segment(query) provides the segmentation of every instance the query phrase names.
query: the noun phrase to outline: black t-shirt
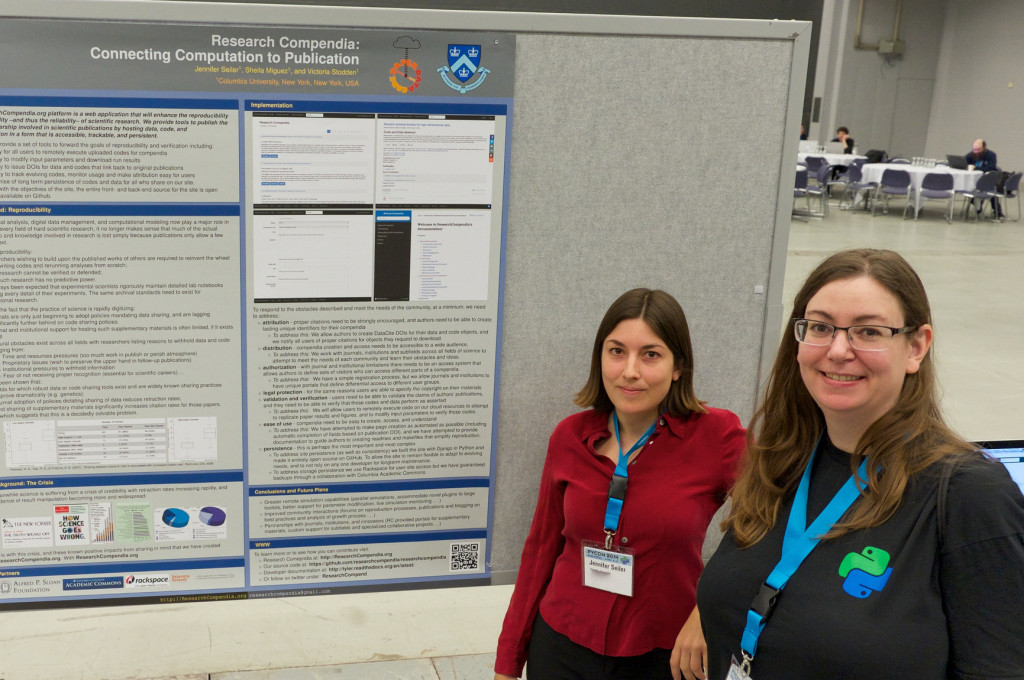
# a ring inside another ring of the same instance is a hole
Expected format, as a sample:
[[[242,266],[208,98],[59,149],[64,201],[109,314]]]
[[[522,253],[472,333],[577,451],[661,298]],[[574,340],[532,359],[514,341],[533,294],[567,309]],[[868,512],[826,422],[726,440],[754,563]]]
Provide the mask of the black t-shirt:
[[[882,525],[819,543],[785,586],[761,636],[750,672],[754,680],[837,680],[847,678],[886,678],[942,680],[949,678],[1024,678],[1024,498],[1002,464],[979,457],[962,464],[948,484],[945,540],[940,549],[936,509],[940,464],[935,464],[912,480],[895,515]],[[740,657],[740,641],[749,605],[778,561],[792,499],[783,504],[775,528],[755,545],[741,550],[728,532],[699,579],[697,598],[709,654],[709,680],[724,680],[732,656]],[[849,455],[825,441],[812,468],[807,517],[812,521],[851,474]]]

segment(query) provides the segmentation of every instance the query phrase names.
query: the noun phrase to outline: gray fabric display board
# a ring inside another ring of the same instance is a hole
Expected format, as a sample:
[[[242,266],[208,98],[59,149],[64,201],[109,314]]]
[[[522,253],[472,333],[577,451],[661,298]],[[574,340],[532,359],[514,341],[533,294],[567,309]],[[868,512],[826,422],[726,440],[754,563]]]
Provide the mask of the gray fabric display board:
[[[606,307],[623,291],[640,286],[665,289],[679,299],[687,315],[695,349],[695,383],[698,396],[711,405],[735,410],[745,423],[753,413],[762,354],[773,355],[779,324],[782,273],[788,236],[789,198],[796,135],[786,138],[804,85],[799,26],[783,39],[768,37],[779,28],[766,22],[661,21],[636,23],[637,32],[672,25],[685,35],[609,35],[519,34],[517,38],[516,117],[513,139],[492,564],[494,582],[513,579],[533,509],[548,436],[557,421],[576,410],[571,398],[586,380],[594,334]],[[635,22],[590,17],[580,30],[632,30]],[[765,31],[762,41],[727,34],[736,28]],[[716,520],[710,529],[705,554],[720,538]],[[686,35],[699,27],[722,35]]]
[[[433,29],[499,32],[516,35],[514,101],[502,302],[498,418],[491,505],[490,571],[493,584],[513,581],[532,514],[549,434],[558,421],[577,410],[572,401],[588,374],[593,337],[604,310],[621,292],[640,286],[664,289],[680,300],[687,314],[696,355],[696,395],[710,405],[734,410],[745,423],[751,417],[766,363],[773,356],[781,324],[783,279],[792,196],[792,181],[811,30],[807,22],[702,19],[262,5],[179,2],[88,3],[41,0],[26,10],[0,0],[0,14],[57,18],[217,22],[328,27]],[[713,523],[706,550],[721,537]]]

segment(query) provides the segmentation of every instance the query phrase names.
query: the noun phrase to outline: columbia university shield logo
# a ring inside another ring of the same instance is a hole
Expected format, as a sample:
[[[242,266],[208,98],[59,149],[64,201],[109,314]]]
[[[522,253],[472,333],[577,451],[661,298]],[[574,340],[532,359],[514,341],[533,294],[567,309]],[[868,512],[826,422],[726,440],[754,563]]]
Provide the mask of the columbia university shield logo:
[[[448,50],[448,63],[450,70],[460,82],[465,83],[477,72],[480,64],[480,58],[481,52],[480,45],[456,45],[450,44]]]
[[[448,66],[443,66],[437,69],[445,83],[454,89],[464,93],[477,87],[482,83],[490,71],[486,68],[480,66],[482,50],[480,45],[449,44],[447,54]],[[451,79],[453,75],[458,82]]]

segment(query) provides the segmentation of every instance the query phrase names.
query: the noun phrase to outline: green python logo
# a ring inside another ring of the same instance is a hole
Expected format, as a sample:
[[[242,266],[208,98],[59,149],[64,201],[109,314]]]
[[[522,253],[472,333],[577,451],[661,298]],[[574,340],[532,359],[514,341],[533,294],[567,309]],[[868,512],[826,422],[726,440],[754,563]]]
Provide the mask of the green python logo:
[[[880,591],[884,588],[892,572],[892,568],[888,566],[890,559],[889,553],[877,547],[867,546],[859,553],[850,553],[845,556],[839,568],[839,575],[844,578],[843,588],[845,592],[860,599],[868,598],[873,592]]]

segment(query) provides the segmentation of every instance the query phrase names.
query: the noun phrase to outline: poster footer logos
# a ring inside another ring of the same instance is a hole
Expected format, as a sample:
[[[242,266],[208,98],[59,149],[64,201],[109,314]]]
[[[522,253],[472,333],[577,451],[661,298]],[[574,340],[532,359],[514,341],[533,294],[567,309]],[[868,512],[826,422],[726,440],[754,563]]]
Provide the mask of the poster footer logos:
[[[62,586],[64,591],[72,591],[102,589],[108,589],[113,588],[117,589],[125,587],[121,576],[108,577],[72,578],[63,580]]]

